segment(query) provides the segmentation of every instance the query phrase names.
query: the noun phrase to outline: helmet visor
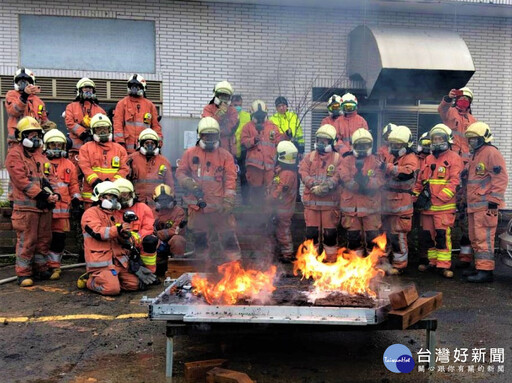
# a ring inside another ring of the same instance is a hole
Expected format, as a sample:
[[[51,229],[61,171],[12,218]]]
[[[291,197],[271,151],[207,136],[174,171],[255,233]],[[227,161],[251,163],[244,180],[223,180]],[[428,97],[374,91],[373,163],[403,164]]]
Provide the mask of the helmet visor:
[[[347,102],[342,105],[344,113],[345,112],[352,112],[356,110],[357,106],[355,103],[351,102]]]

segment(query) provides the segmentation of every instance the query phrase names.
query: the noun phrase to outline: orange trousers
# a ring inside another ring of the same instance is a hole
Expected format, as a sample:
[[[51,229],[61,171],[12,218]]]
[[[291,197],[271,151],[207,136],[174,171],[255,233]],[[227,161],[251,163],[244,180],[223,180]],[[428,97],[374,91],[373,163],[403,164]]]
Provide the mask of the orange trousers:
[[[437,268],[449,269],[451,266],[451,253],[452,249],[451,234],[451,229],[455,222],[455,213],[443,213],[439,214],[421,214],[421,220],[422,230],[430,232],[430,240],[427,245],[428,247],[427,254],[430,265],[437,266]]]
[[[498,215],[497,211],[489,211],[485,210],[472,213],[468,213],[469,233],[472,248],[474,252],[475,262],[475,266],[477,270],[484,270],[491,271],[495,269],[494,246],[497,224],[498,226]]]
[[[401,269],[406,268],[408,263],[408,249],[407,234],[412,230],[412,214],[410,215],[388,215],[382,216],[382,221],[383,227],[386,232],[388,241],[390,242],[393,257],[392,264],[394,268]]]
[[[291,231],[291,220],[293,216],[293,212],[292,214],[282,215],[277,215],[277,219],[275,231],[275,235],[280,249],[281,255],[288,258],[293,257],[294,253],[293,245],[293,241]]]
[[[139,287],[139,280],[136,275],[132,274],[125,268],[115,261],[116,264],[110,267],[106,267],[102,269],[91,272],[87,284],[87,288],[102,295],[118,295],[122,290],[131,291],[136,291]]]

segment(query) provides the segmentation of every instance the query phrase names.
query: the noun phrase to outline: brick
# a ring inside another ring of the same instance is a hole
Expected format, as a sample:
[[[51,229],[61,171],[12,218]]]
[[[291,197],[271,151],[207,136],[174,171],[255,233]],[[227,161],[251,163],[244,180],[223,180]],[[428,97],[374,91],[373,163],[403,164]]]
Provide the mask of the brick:
[[[204,382],[206,377],[207,372],[217,367],[227,367],[228,361],[227,359],[213,359],[209,360],[199,361],[184,363],[184,373],[186,383]]]

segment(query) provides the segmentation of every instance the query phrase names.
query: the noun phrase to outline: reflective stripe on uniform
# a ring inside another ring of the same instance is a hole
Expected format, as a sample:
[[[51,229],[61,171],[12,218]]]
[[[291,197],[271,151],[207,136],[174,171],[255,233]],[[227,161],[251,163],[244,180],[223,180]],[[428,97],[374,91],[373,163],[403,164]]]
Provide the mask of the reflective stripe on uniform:
[[[25,206],[32,207],[36,207],[36,201],[32,200],[15,200],[13,201],[14,205]]]
[[[306,206],[338,206],[339,202],[337,201],[303,201],[303,204]]]
[[[114,174],[118,172],[118,169],[97,167],[92,167],[92,170],[96,172],[98,172],[110,174]]]
[[[454,209],[456,208],[456,204],[455,203],[452,203],[448,204],[435,206],[431,206],[431,208],[427,211],[444,211]]]
[[[162,180],[158,179],[137,179],[132,181],[134,185],[139,184],[148,184],[146,183],[161,184],[162,182]]]
[[[62,214],[69,213],[69,209],[53,209],[52,212],[54,214]]]
[[[446,185],[450,183],[450,180],[438,179],[428,179],[427,181],[432,185]]]
[[[154,254],[147,254],[145,255],[141,254],[140,257],[142,261],[145,265],[151,266],[156,265],[156,253],[152,253]]]
[[[494,253],[492,252],[478,252],[476,253],[475,254],[475,259],[482,260],[494,260]]]
[[[46,265],[47,261],[47,256],[44,255],[39,253],[36,253],[34,256],[34,262],[39,265]]]
[[[78,135],[78,131],[81,127],[82,129],[82,126],[78,124],[75,124],[71,129],[71,131],[77,135]]]
[[[110,231],[111,227],[106,227],[105,230],[104,237],[105,239],[109,239],[110,237]]]
[[[110,260],[106,261],[96,262],[86,262],[86,266],[89,268],[96,268],[107,267],[111,265],[112,265],[112,261]]]
[[[407,205],[392,209],[385,209],[385,212],[388,213],[398,213],[410,210],[414,209],[413,208],[413,204],[408,204],[410,205]]]
[[[449,189],[447,188],[442,188],[444,189],[440,190],[450,197],[454,197],[455,194]]]
[[[129,121],[125,121],[125,126],[145,127],[148,127],[148,124],[143,123],[145,122]]]
[[[92,197],[92,193],[88,192],[82,192],[81,195],[84,198],[90,199]]]
[[[87,183],[91,183],[92,180],[96,178],[98,178],[100,177],[96,174],[94,173],[90,175],[86,178]]]

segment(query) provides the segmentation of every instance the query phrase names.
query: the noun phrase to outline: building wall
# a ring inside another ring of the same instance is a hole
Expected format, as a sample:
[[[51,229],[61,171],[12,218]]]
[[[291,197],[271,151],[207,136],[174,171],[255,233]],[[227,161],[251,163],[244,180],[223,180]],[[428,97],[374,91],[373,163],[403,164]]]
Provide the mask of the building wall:
[[[236,92],[245,95],[246,107],[253,98],[260,98],[267,101],[273,113],[273,100],[279,94],[287,95],[292,105],[305,96],[312,86],[330,86],[337,82],[339,87],[352,86],[346,75],[347,34],[359,24],[444,29],[455,31],[464,38],[474,59],[476,72],[469,84],[475,94],[473,112],[476,117],[491,124],[496,142],[512,170],[512,135],[508,132],[512,121],[512,66],[512,19],[473,16],[418,14],[391,12],[376,12],[366,8],[361,11],[338,9],[290,8],[276,6],[177,1],[161,2],[157,0],[116,2],[88,1],[39,1],[27,0],[21,3],[10,0],[4,0],[0,9],[0,74],[13,74],[18,64],[18,14],[42,14],[51,15],[155,20],[157,35],[156,73],[143,73],[147,79],[163,81],[164,116],[199,117],[203,106],[210,100],[212,88],[217,81],[227,79],[233,84]],[[127,78],[130,73],[39,70],[31,67],[37,75],[112,78]],[[81,55],[96,44],[109,44],[104,42],[93,42],[87,47],[77,47],[76,54]],[[310,116],[303,123],[307,132],[310,125]],[[512,203],[512,187],[507,193],[507,200]]]

